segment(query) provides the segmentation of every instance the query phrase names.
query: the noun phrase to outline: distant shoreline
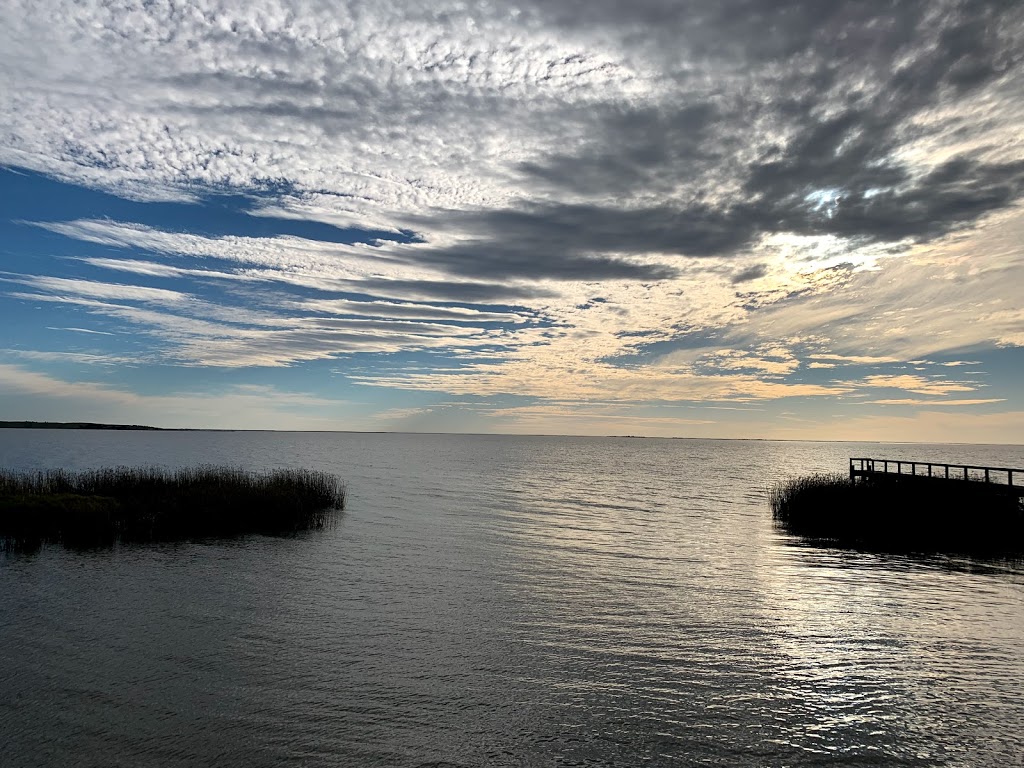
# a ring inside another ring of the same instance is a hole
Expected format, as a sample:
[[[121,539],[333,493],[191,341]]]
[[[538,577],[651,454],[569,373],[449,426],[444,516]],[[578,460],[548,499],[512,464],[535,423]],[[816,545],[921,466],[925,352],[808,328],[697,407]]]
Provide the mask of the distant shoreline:
[[[151,426],[139,425],[108,424],[84,422],[51,422],[29,421],[0,421],[0,428],[37,429],[79,429],[102,430],[129,430],[152,431],[165,431],[160,428]]]
[[[294,430],[253,428],[193,427],[156,427],[144,425],[107,424],[86,422],[0,421],[0,429],[89,429],[93,430],[191,432],[248,433],[356,434],[363,435],[406,435],[484,437],[574,438],[730,442],[772,442],[787,443],[791,442],[832,444],[837,443],[859,443],[875,445],[919,445],[1021,447],[1024,443],[925,442],[917,441],[816,439],[749,437],[652,436],[618,434],[608,435],[584,435],[549,433],[498,433],[371,430],[325,429],[298,429]]]

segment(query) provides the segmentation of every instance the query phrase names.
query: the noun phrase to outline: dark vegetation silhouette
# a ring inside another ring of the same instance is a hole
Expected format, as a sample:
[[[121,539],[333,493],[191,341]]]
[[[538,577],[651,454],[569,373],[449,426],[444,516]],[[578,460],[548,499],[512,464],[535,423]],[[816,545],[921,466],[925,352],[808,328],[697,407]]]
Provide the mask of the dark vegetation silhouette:
[[[21,473],[0,469],[0,539],[6,549],[31,548],[48,541],[73,546],[106,546],[114,543],[233,536],[251,533],[278,534],[326,527],[345,503],[345,486],[334,476],[324,472],[288,469],[259,473],[224,467],[203,466],[169,471],[153,468],[118,467],[76,472],[61,470]]]
[[[999,556],[1024,554],[1024,501],[1008,487],[976,481],[954,481],[925,477],[883,475],[854,480],[843,474],[818,474],[780,482],[769,490],[769,500],[775,521],[786,531],[809,540],[867,549],[898,552],[941,552]]]
[[[159,428],[141,425],[111,424],[85,422],[50,422],[28,421],[0,421],[0,428],[27,429],[74,429],[97,430],[138,431],[163,431]]]

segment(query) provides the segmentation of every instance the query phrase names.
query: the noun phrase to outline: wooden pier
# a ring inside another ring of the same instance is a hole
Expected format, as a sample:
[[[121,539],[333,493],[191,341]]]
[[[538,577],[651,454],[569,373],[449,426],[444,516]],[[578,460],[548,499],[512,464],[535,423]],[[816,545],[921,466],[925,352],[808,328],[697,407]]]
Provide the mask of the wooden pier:
[[[773,517],[789,532],[804,538],[863,549],[909,553],[947,553],[1024,560],[1024,469],[919,461],[856,457],[849,459],[849,478],[834,474],[819,474],[791,479],[775,485],[770,494]]]
[[[954,483],[960,488],[964,482],[986,484],[991,489],[1000,489],[1013,496],[1024,499],[1024,469],[899,460],[854,457],[850,459],[849,471],[851,481],[864,480],[929,481],[933,482]]]

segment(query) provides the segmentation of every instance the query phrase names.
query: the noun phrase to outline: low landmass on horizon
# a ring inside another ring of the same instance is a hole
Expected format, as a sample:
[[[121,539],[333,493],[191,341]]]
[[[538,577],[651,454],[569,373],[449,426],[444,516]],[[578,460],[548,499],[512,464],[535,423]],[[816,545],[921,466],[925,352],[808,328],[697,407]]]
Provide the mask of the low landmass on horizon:
[[[103,430],[133,430],[164,431],[163,428],[143,425],[111,424],[87,422],[59,422],[37,421],[0,421],[0,428],[41,429],[80,429]]]

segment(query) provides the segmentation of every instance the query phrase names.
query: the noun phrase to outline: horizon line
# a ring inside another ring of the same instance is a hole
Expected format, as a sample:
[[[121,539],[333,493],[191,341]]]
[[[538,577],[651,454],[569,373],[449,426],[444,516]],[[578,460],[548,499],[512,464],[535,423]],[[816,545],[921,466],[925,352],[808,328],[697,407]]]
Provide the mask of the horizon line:
[[[614,439],[737,441],[768,442],[849,443],[869,443],[885,445],[960,445],[983,446],[1013,446],[1024,447],[1024,443],[1001,443],[949,441],[904,441],[849,439],[738,437],[657,436],[616,434],[600,435],[590,435],[567,433],[452,432],[432,431],[317,429],[227,428],[205,427],[161,427],[134,424],[130,425],[99,422],[58,422],[27,420],[0,420],[0,429],[93,429],[97,431],[179,431],[228,432],[262,432],[281,433],[395,435],[518,437],[552,437]]]

